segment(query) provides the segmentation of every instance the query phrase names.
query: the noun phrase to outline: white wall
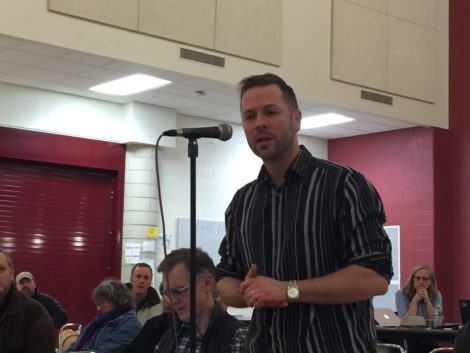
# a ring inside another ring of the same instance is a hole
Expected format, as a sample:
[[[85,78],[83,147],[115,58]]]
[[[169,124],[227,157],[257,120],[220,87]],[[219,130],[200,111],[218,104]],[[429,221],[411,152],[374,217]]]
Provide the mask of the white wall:
[[[0,125],[5,126],[100,140],[121,143],[133,142],[147,144],[154,144],[159,135],[165,130],[175,128],[176,122],[176,111],[173,109],[138,103],[119,104],[54,92],[13,85],[0,82],[0,104],[1,108]],[[164,146],[174,146],[174,141],[164,141]]]
[[[196,183],[197,219],[223,221],[226,208],[236,190],[257,177],[261,164],[260,159],[253,154],[247,145],[241,125],[233,124],[233,137],[225,142],[215,139],[198,139],[199,154],[196,160]],[[163,232],[158,202],[155,171],[154,146],[128,145],[126,160],[126,178],[124,212],[124,242],[140,242],[146,239],[146,230],[148,226],[159,225],[159,233]],[[175,139],[176,148],[162,148],[159,153],[159,160],[163,205],[165,217],[166,233],[172,237],[168,249],[175,248],[177,232],[177,218],[190,218],[190,160],[188,156],[188,140],[184,138],[165,137],[162,139]],[[299,136],[299,140],[318,158],[327,158],[327,141],[309,137]],[[177,127],[215,126],[221,122],[185,116],[177,116]],[[157,241],[156,264],[163,260],[162,241]],[[126,265],[123,257],[122,280],[129,278],[132,265]],[[144,254],[144,260],[149,256]]]
[[[157,225],[162,232],[156,184],[154,145],[161,131],[171,128],[214,126],[221,122],[185,116],[179,116],[170,109],[145,105],[137,103],[123,105],[52,92],[4,84],[0,84],[0,105],[2,109],[0,116],[0,126],[5,126],[117,142],[134,141],[127,144],[124,198],[123,233],[123,246],[127,242],[141,242],[146,239],[148,227]],[[251,151],[246,143],[241,125],[233,124],[233,137],[225,142],[215,139],[198,139],[199,155],[196,160],[197,174],[197,217],[201,219],[223,221],[225,210],[232,196],[237,189],[257,176],[261,162]],[[167,233],[175,237],[177,231],[176,226],[178,217],[190,218],[190,161],[187,155],[187,138],[163,137],[159,154],[162,195]],[[327,141],[315,138],[299,136],[299,140],[318,158],[327,158]],[[162,257],[162,243],[159,239],[156,252],[142,254],[142,261],[153,260],[157,266]],[[126,265],[123,250],[121,278],[127,282],[132,265]]]

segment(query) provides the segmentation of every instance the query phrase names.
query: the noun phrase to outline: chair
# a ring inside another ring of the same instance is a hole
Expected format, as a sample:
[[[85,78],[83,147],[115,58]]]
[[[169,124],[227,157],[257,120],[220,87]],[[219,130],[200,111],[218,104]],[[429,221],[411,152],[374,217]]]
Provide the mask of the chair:
[[[380,353],[406,353],[406,350],[402,347],[400,345],[388,343],[377,343],[377,352]]]
[[[437,348],[433,349],[430,353],[447,352],[454,352],[454,348],[450,347],[440,347],[442,348]]]
[[[64,353],[70,346],[70,345],[76,341],[81,331],[82,325],[74,323],[67,323],[61,327],[59,331],[58,346],[58,353]]]

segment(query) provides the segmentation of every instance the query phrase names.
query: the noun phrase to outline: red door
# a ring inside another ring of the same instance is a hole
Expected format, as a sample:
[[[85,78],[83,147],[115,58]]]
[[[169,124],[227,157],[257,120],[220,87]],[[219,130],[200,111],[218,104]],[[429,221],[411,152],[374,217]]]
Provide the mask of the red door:
[[[96,309],[91,300],[91,291],[103,279],[110,276],[119,277],[120,273],[121,242],[119,225],[122,220],[122,208],[118,198],[120,187],[118,181],[119,171],[0,157],[0,247],[8,251],[13,257],[16,274],[22,271],[32,271],[40,290],[51,295],[61,302],[67,311],[70,322],[87,323],[96,315]],[[86,144],[89,140],[77,139],[83,141],[78,141]],[[75,152],[73,159],[78,159]]]

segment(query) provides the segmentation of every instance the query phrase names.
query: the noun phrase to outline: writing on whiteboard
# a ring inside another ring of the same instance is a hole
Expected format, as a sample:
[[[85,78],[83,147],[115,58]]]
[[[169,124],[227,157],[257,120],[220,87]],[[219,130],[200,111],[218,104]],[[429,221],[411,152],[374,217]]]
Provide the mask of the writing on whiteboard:
[[[196,246],[201,248],[209,254],[216,266],[219,263],[220,259],[218,252],[220,244],[225,234],[225,223],[222,221],[215,221],[196,219]],[[177,223],[177,237],[176,248],[190,248],[190,219],[186,218],[178,218]]]

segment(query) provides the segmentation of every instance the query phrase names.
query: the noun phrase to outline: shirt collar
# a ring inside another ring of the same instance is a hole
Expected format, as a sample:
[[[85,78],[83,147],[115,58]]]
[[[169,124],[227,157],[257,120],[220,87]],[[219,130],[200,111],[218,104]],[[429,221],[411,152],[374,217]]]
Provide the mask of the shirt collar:
[[[298,154],[292,162],[289,167],[284,174],[286,180],[292,175],[297,175],[301,178],[304,178],[308,176],[309,166],[309,162],[312,157],[311,153],[302,145],[300,145],[299,152]],[[270,183],[270,179],[268,174],[264,165],[260,169],[257,180],[260,181],[264,181]]]

